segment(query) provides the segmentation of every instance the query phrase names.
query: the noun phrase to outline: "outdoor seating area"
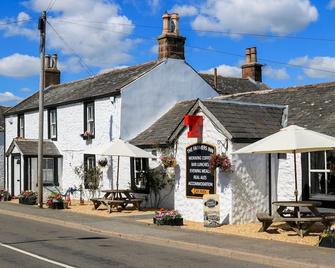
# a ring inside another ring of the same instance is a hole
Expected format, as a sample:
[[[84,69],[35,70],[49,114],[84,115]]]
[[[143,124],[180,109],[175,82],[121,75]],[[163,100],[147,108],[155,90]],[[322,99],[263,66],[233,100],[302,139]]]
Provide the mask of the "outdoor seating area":
[[[259,232],[265,232],[273,223],[278,222],[284,222],[294,231],[300,236],[303,237],[308,234],[311,230],[312,226],[317,223],[320,223],[327,229],[332,226],[335,222],[335,213],[322,213],[316,208],[321,205],[321,203],[312,201],[285,201],[283,202],[277,201],[272,204],[278,206],[278,210],[277,208],[276,213],[275,217],[265,213],[257,213],[257,219],[262,223],[262,227],[259,230]]]
[[[100,191],[105,193],[103,197],[101,198],[93,198],[89,199],[93,202],[94,208],[95,210],[99,208],[101,204],[107,206],[108,212],[112,213],[113,209],[115,209],[120,212],[124,209],[130,204],[138,210],[142,210],[140,206],[143,200],[144,199],[138,198],[136,198],[133,191],[129,190],[122,190],[118,189],[120,190],[101,190],[103,191]]]

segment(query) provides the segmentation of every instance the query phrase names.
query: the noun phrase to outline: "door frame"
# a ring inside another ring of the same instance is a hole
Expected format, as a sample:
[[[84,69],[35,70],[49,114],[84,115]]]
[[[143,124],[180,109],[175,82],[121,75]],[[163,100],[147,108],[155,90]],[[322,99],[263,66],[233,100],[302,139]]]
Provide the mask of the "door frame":
[[[22,173],[21,169],[22,167],[22,163],[21,154],[17,153],[13,153],[12,155],[11,153],[11,193],[13,197],[14,195],[14,184],[15,186],[14,177],[14,159],[18,157],[20,161],[20,171],[19,175],[20,179],[20,191],[21,193],[22,181]]]

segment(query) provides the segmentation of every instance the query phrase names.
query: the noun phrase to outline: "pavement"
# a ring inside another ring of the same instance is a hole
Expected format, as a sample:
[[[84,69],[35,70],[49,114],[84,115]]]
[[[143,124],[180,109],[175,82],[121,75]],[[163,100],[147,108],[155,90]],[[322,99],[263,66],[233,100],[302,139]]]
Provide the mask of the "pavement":
[[[175,227],[149,225],[135,220],[146,218],[151,216],[142,216],[112,217],[110,218],[73,213],[67,211],[44,209],[5,202],[0,202],[0,214],[18,218],[37,221],[43,223],[47,223],[83,231],[88,231],[93,233],[130,241],[134,243],[144,243],[148,245],[168,247],[172,249],[183,250],[220,257],[261,265],[266,265],[274,267],[334,267],[333,264],[334,249],[321,248],[274,241],[264,240],[224,234],[217,234],[195,231],[186,230]]]

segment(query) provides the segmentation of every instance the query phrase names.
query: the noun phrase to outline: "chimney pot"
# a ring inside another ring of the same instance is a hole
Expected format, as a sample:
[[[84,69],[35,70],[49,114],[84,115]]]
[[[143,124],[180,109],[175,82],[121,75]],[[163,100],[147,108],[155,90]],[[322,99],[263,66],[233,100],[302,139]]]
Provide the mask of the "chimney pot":
[[[44,64],[45,64],[45,68],[50,68],[50,55],[46,54],[48,55],[45,55],[45,59]]]
[[[246,48],[246,62],[242,67],[242,78],[250,78],[257,82],[262,82],[262,64],[257,63],[257,51],[256,47],[252,47],[250,48]]]
[[[171,18],[169,14],[168,13],[164,13],[162,17],[163,19],[163,29],[162,34],[166,34],[169,33],[170,24],[170,20]]]
[[[57,61],[58,57],[57,54],[53,54],[52,56],[51,63],[51,68],[56,69],[57,69]]]
[[[172,23],[173,27],[171,27],[171,32],[177,35],[179,35],[179,17],[178,13],[175,13],[171,14]]]
[[[214,68],[214,88],[217,89],[217,68]]]

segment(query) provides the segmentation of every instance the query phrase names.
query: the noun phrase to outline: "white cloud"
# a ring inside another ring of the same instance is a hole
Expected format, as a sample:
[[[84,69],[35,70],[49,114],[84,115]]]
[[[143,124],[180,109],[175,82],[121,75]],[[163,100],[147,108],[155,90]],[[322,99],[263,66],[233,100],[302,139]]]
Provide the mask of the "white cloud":
[[[318,56],[311,58],[307,56],[302,56],[304,57],[300,57],[290,60],[289,63],[292,64],[307,67],[312,69],[304,69],[304,74],[312,78],[329,78],[334,79],[335,73],[335,57],[326,57]]]
[[[38,40],[38,32],[34,29],[27,28],[26,26],[28,22],[31,18],[28,14],[24,12],[20,12],[16,18],[12,18],[8,19],[8,18],[4,19],[0,19],[0,30],[4,31],[6,37],[7,36],[8,37],[18,35],[24,36],[30,39],[37,40]],[[19,21],[18,23],[14,23],[15,21]],[[34,26],[36,27],[35,23]]]
[[[316,7],[311,4],[309,0],[283,0],[279,1],[259,0],[248,1],[242,0],[208,0],[200,7],[199,14],[192,23],[192,27],[200,30],[257,33],[264,33],[271,32],[283,35],[303,29],[310,23],[316,21],[318,17],[318,12]]]
[[[4,91],[6,92],[0,92],[0,103],[11,102],[17,102],[22,100],[22,98],[17,96],[12,93],[8,91]]]
[[[286,68],[282,68],[276,69],[269,66],[265,66],[263,69],[264,76],[266,76],[273,79],[278,80],[286,80],[290,78],[289,74],[287,72]]]
[[[73,58],[75,54],[80,55],[86,65],[93,67],[97,67],[104,68],[127,63],[131,59],[130,50],[139,42],[129,38],[135,26],[130,19],[120,13],[120,7],[114,1],[96,0],[57,0],[48,15],[48,20],[53,26],[66,43],[58,37],[49,25],[47,33],[47,47],[51,49],[60,50],[66,55]],[[28,9],[39,13],[48,6],[49,1],[41,0],[30,0],[24,3]],[[11,35],[25,35],[23,31],[31,31],[33,30],[25,26],[15,26],[17,30],[11,29]],[[73,69],[74,65],[69,66],[65,65],[69,69]],[[37,32],[35,24],[33,32]],[[68,59],[73,62],[73,59]]]
[[[161,0],[147,0],[148,5],[149,5],[154,13],[158,10],[161,4]]]
[[[19,77],[26,77],[39,74],[40,66],[40,59],[37,57],[21,54],[16,53],[9,56],[2,58],[0,58],[0,76]]]
[[[157,43],[156,45],[152,46],[150,50],[150,52],[156,55],[158,54],[158,49],[159,47]]]
[[[194,16],[198,14],[198,10],[193,6],[189,5],[176,5],[172,7],[172,12],[176,12],[177,13],[181,16]]]
[[[223,64],[216,67],[217,69],[218,75],[224,76],[227,77],[236,77],[241,78],[241,68],[234,66],[232,66]],[[210,68],[212,69],[201,71],[199,72],[202,73],[214,74],[214,68]]]
[[[26,93],[31,92],[31,89],[26,87],[24,87],[19,90]]]
[[[332,0],[328,3],[327,8],[330,9],[334,9],[335,7],[335,0]]]

